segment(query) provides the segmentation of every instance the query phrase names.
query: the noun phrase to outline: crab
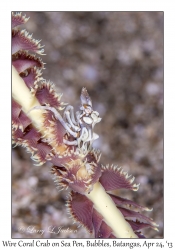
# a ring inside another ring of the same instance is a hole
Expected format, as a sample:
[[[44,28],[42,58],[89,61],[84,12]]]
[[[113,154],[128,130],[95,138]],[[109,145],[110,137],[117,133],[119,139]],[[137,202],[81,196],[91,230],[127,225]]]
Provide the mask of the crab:
[[[66,137],[63,138],[63,142],[67,145],[73,145],[77,146],[84,152],[91,148],[92,144],[94,140],[98,139],[99,136],[95,133],[93,131],[95,124],[100,123],[101,119],[98,112],[93,110],[92,106],[92,102],[90,97],[86,89],[83,86],[80,98],[81,102],[80,111],[77,111],[74,116],[74,110],[73,106],[69,105],[65,108],[63,115],[63,118],[61,115],[57,110],[56,108],[48,106],[36,106],[29,111],[29,112],[34,109],[38,109],[49,110],[54,113],[55,118],[61,123],[67,132]],[[73,140],[68,140],[69,136],[73,137]]]

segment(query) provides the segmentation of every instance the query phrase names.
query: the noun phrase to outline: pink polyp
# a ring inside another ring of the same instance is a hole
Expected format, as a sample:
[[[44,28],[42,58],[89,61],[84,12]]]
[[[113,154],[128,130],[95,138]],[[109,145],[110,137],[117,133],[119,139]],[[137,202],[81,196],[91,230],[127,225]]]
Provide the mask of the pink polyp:
[[[92,217],[93,203],[89,200],[83,195],[73,192],[71,192],[71,200],[68,201],[68,207],[75,221],[79,222],[87,228],[90,233],[94,232],[93,231]]]
[[[39,43],[35,40],[28,36],[28,33],[25,33],[25,31],[19,31],[13,30],[12,33],[12,54],[14,54],[18,51],[23,50],[28,50],[36,53],[41,54],[43,53],[43,49],[41,49],[41,47]]]
[[[119,189],[128,189],[132,190],[134,189],[134,185],[132,183],[131,179],[126,177],[126,176],[121,169],[122,168],[117,168],[113,166],[106,166],[108,167],[103,167],[102,175],[99,180],[101,184],[102,184],[106,191],[109,191]]]

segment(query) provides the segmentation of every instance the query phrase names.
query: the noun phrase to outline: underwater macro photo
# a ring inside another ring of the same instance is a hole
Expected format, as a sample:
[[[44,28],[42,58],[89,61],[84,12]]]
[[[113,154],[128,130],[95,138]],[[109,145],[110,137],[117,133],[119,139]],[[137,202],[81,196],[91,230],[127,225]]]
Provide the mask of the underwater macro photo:
[[[93,147],[101,151],[100,161],[104,167],[114,165],[120,167],[130,175],[135,177],[134,183],[140,184],[138,191],[116,189],[110,193],[130,200],[153,211],[142,211],[147,217],[152,218],[155,223],[159,225],[158,231],[148,228],[141,230],[146,238],[163,238],[163,216],[164,212],[163,189],[163,58],[163,38],[164,16],[162,12],[98,12],[25,12],[21,14],[31,18],[26,23],[21,25],[20,29],[26,29],[36,39],[41,40],[46,55],[38,55],[45,62],[42,77],[54,83],[55,92],[62,94],[61,101],[74,107],[75,114],[80,108],[81,102],[80,97],[83,88],[86,88],[92,101],[93,109],[100,114],[101,121],[93,128],[99,137],[93,143]],[[36,162],[31,159],[31,154],[23,147],[17,146],[12,149],[12,238],[95,238],[83,226],[79,227],[70,217],[65,206],[69,190],[57,191],[50,168],[52,163],[47,162],[40,166],[35,166]]]

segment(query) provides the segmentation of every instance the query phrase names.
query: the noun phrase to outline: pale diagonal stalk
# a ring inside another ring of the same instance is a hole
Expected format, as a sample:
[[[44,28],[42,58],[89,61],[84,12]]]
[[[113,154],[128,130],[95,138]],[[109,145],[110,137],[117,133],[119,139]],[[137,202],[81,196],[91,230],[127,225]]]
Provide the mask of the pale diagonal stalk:
[[[130,225],[129,224],[124,218],[121,212],[120,211],[116,206],[112,199],[106,192],[102,185],[98,182],[94,185],[93,189],[90,194],[86,194],[87,198],[91,200],[94,204],[94,208],[103,216],[104,220],[108,226],[112,228],[113,232],[114,235],[118,238],[138,238],[137,236],[133,231]]]
[[[105,190],[98,181],[94,186],[92,191],[88,194],[85,194],[88,199],[92,201],[96,210],[103,216],[104,220],[108,226],[112,229],[114,235],[118,238],[138,238],[136,234],[133,231],[131,227],[117,207],[111,198],[106,192]],[[25,113],[31,120],[34,126],[41,134],[45,134],[49,139],[49,135],[44,131],[43,120],[43,110],[41,109],[33,110],[29,112],[32,108],[36,106],[40,106],[40,104],[35,96],[32,95],[30,91],[25,84],[23,80],[19,75],[15,68],[12,65],[12,95],[15,101],[22,106],[22,109]],[[86,168],[84,166],[83,174],[89,174],[84,172]]]

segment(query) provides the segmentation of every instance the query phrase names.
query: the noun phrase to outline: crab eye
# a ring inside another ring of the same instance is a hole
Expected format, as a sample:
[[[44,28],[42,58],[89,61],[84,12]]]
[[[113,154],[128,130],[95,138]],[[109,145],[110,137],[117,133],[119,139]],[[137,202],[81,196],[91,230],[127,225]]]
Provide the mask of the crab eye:
[[[93,120],[89,117],[83,117],[83,121],[87,124],[92,124]]]
[[[86,113],[88,114],[92,112],[92,107],[88,105],[84,104],[86,105],[83,105]]]

